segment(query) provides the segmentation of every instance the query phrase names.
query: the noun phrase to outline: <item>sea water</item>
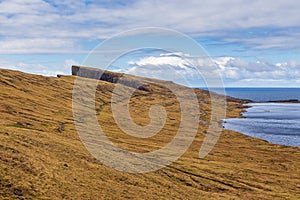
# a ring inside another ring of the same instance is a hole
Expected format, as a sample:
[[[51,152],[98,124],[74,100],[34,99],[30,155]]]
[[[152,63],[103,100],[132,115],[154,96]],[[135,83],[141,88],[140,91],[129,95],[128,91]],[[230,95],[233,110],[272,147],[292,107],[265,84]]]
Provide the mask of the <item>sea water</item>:
[[[247,118],[234,118],[226,119],[225,129],[232,130],[243,133],[247,135],[263,139],[268,141],[272,143],[285,145],[292,146],[300,146],[300,104],[296,103],[252,103],[247,105],[252,106],[246,110],[248,111],[242,114]]]
[[[226,119],[225,128],[226,129],[237,131],[245,134],[251,136],[263,139],[273,143],[294,146],[300,146],[300,104],[282,103],[260,103],[269,101],[288,100],[294,99],[300,101],[300,88],[225,88],[226,95],[237,98],[251,100],[258,103],[249,104],[251,107],[246,110],[248,111],[242,114],[247,118],[242,118]],[[213,88],[211,90],[221,94],[223,89]]]
[[[289,100],[293,99],[298,100],[300,101],[300,88],[225,88],[226,95],[237,98],[244,99],[248,99],[257,102],[277,101],[280,100]],[[220,93],[221,89],[219,88],[213,88],[210,90]]]

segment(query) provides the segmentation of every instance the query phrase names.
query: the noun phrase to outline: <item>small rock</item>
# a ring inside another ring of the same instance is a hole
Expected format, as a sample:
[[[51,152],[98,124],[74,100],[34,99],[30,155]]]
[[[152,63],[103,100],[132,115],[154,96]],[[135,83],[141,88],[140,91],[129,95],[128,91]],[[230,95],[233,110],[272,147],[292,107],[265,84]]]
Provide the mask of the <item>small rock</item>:
[[[61,123],[60,127],[56,130],[59,130],[57,131],[61,133],[64,132],[65,128],[65,123]]]
[[[0,134],[3,134],[8,136],[10,134],[7,132],[0,132]]]
[[[17,121],[16,126],[19,127],[23,128],[24,126],[25,125],[21,122],[18,122]]]
[[[15,189],[14,192],[15,195],[19,196],[23,196],[23,191],[19,189]]]
[[[32,124],[28,122],[24,123],[28,126],[32,126]]]

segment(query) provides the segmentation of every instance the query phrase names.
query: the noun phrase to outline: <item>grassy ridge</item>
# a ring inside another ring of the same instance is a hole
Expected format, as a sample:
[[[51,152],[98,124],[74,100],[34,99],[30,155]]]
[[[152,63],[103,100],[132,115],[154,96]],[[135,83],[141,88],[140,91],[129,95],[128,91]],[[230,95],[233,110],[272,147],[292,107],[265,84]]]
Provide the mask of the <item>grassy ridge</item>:
[[[75,128],[72,115],[72,91],[75,77],[65,76],[58,78],[52,78],[1,69],[0,76],[0,199],[299,199],[300,181],[300,152],[299,148],[271,144],[261,140],[249,137],[230,131],[223,131],[222,136],[213,150],[205,159],[198,159],[199,149],[204,138],[210,116],[210,102],[208,92],[197,90],[200,106],[200,117],[202,121],[196,138],[190,148],[179,160],[167,167],[155,172],[143,174],[129,174],[117,171],[102,164],[90,155],[81,142]],[[148,108],[155,103],[160,103],[165,106],[168,114],[166,125],[160,133],[154,137],[147,139],[139,139],[129,136],[122,132],[115,123],[111,114],[110,99],[115,84],[99,81],[95,107],[101,124],[110,139],[118,146],[131,151],[140,152],[148,152],[160,148],[172,139],[179,125],[178,103],[170,91],[163,87],[154,85],[150,86],[152,92],[136,91],[130,102],[131,114],[136,123],[142,125],[149,123]],[[239,116],[242,108],[239,101],[228,98],[228,117]]]

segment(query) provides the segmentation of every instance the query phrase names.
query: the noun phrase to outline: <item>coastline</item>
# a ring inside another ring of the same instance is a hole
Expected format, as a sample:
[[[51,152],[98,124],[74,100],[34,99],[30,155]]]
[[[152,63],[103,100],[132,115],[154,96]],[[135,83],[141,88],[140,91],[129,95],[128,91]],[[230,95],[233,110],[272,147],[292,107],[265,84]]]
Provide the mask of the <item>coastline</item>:
[[[297,134],[299,131],[299,126],[297,122],[294,122],[292,126],[288,124],[291,123],[295,120],[297,120],[296,115],[295,118],[291,117],[295,110],[299,109],[298,105],[299,105],[298,101],[291,100],[285,101],[287,100],[281,101],[256,102],[247,103],[242,105],[247,108],[241,111],[241,117],[228,118],[224,119],[222,125],[224,129],[229,130],[236,131],[248,136],[264,140],[272,144],[279,145],[298,147],[300,147],[299,137]]]

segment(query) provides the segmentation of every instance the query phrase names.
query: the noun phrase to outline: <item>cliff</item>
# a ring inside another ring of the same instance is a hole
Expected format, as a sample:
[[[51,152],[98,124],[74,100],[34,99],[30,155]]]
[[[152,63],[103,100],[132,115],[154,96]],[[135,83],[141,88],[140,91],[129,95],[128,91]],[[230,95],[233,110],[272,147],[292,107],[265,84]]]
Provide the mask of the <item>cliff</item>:
[[[203,159],[198,159],[198,152],[206,133],[210,118],[210,99],[207,91],[195,90],[199,101],[201,122],[196,138],[185,154],[178,160],[170,165],[155,172],[140,174],[130,174],[114,170],[93,158],[82,143],[76,130],[72,110],[72,95],[75,76],[62,76],[58,78],[47,77],[0,69],[0,199],[248,199],[300,199],[299,189],[300,185],[300,152],[299,148],[271,144],[265,141],[230,131],[223,131],[221,137],[211,153]],[[154,84],[146,86],[153,92],[146,92],[142,90],[136,90],[130,101],[130,113],[136,123],[145,126],[150,122],[148,109],[154,104],[161,104],[166,108],[167,118],[165,125],[159,134],[146,139],[136,138],[126,134],[118,127],[111,112],[110,100],[115,83],[99,80],[98,86],[95,98],[95,107],[99,121],[108,138],[119,147],[134,152],[151,152],[163,147],[171,141],[180,125],[181,116],[179,112],[180,108],[175,96],[168,89]],[[238,116],[243,108],[240,100],[228,98],[227,115],[231,117]],[[118,74],[108,72],[117,78]],[[168,82],[163,82],[167,84],[175,84]]]
[[[147,86],[145,81],[137,80],[137,77],[130,75],[113,72],[108,71],[99,69],[86,67],[80,66],[72,66],[72,75],[81,77],[93,79],[100,80],[112,83],[117,83],[122,84],[126,86],[150,92],[150,90]]]

